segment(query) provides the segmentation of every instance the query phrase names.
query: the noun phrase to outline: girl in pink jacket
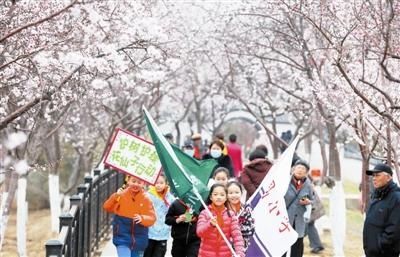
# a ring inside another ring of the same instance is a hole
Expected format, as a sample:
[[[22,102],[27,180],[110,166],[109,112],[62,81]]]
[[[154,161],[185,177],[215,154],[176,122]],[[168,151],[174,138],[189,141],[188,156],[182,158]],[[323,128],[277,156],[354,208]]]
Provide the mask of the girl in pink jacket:
[[[245,257],[244,248],[244,242],[237,219],[233,213],[226,208],[227,195],[226,186],[219,184],[214,184],[211,188],[208,198],[206,202],[214,218],[210,218],[206,210],[201,211],[198,219],[197,228],[197,235],[200,237],[201,241],[198,257],[231,257],[232,253],[224,240],[216,228],[216,224],[218,224],[229,241],[232,242],[234,250],[239,257]]]

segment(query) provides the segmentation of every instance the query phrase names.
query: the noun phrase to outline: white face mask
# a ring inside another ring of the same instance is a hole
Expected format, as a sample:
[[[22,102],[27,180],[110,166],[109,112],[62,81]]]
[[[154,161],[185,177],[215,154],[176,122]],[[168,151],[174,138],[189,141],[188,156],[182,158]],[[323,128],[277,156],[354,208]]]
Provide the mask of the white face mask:
[[[193,157],[194,155],[194,150],[192,149],[185,149],[184,152],[185,153],[190,156]]]
[[[210,155],[214,158],[219,158],[221,156],[222,152],[221,150],[211,149],[210,151]]]

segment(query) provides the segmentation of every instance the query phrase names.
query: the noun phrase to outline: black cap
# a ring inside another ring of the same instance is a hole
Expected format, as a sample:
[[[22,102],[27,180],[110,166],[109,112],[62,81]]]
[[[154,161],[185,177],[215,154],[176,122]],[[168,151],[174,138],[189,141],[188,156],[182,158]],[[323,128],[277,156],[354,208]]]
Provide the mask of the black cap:
[[[266,156],[265,152],[259,149],[255,149],[255,150],[251,152],[249,156],[249,160],[252,161],[255,159],[265,159],[266,157]]]
[[[183,148],[188,148],[193,149],[193,144],[191,142],[187,141],[183,144]]]
[[[390,166],[386,164],[382,163],[377,164],[372,170],[368,170],[367,169],[366,174],[370,176],[374,174],[373,173],[385,172],[391,175],[393,174],[393,172]]]
[[[307,171],[311,168],[310,167],[309,164],[305,161],[301,159],[299,159],[295,162],[294,166],[301,165],[305,167]]]
[[[165,137],[165,138],[169,139],[173,139],[173,137],[172,133],[168,133],[164,135]]]

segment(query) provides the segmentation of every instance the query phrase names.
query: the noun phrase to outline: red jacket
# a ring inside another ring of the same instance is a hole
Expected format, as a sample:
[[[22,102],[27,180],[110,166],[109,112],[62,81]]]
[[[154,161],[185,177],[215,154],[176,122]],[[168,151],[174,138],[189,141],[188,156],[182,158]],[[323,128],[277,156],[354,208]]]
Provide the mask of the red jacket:
[[[197,226],[197,234],[201,239],[201,243],[198,255],[198,257],[230,257],[232,256],[231,252],[223,239],[220,235],[216,227],[212,226],[210,222],[210,218],[206,210],[203,210],[200,214],[198,219]],[[224,209],[223,214],[224,225],[222,228],[223,232],[229,241],[233,243],[233,247],[237,255],[241,257],[245,257],[244,247],[244,243],[239,224],[237,218],[232,211],[228,214],[228,209]],[[213,213],[213,216],[216,216],[216,213]]]
[[[234,172],[235,177],[239,177],[241,172],[243,168],[242,157],[242,153],[241,146],[238,144],[234,143],[230,143],[227,145],[228,151],[228,155],[231,157],[233,166]]]

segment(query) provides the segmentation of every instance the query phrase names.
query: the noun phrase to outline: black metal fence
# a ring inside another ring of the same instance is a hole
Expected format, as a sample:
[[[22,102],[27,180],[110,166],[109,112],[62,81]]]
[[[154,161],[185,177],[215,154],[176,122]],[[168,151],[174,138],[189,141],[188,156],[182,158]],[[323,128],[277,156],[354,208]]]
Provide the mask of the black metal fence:
[[[71,206],[69,211],[60,215],[60,231],[57,239],[49,240],[46,243],[46,257],[90,257],[99,247],[99,243],[104,239],[110,229],[111,219],[111,215],[105,212],[102,207],[105,200],[122,185],[124,175],[112,170],[106,170],[102,172],[96,168],[94,171],[94,177],[88,176],[84,178],[84,184],[79,185],[77,189],[77,194],[70,197],[70,202]]]

